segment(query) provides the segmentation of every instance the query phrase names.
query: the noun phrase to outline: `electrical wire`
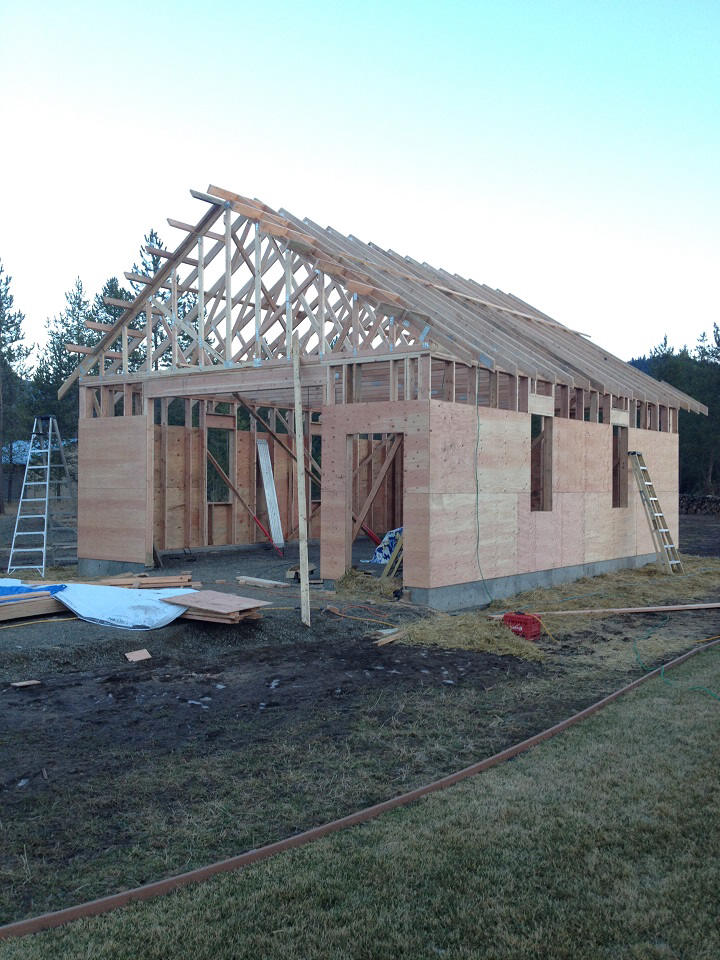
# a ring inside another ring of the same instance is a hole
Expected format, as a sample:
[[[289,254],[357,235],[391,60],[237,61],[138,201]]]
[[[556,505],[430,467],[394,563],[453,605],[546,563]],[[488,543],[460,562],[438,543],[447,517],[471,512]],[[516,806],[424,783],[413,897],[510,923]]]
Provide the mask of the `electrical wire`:
[[[665,673],[665,663],[660,668],[659,675],[663,681],[670,686],[679,687],[690,692],[700,692],[720,701],[720,694],[717,693],[704,686],[694,684],[686,687],[678,681],[669,679]],[[633,648],[637,662],[641,669],[647,673],[651,668],[643,661],[638,648],[638,644],[649,640],[652,635],[657,632],[658,625],[654,625],[651,629],[644,634],[639,640],[636,638],[633,639]],[[696,641],[696,643],[708,643],[712,641],[720,639],[720,635],[709,637]],[[669,617],[665,616],[659,625],[661,626],[669,622]]]
[[[22,622],[14,622],[0,627],[0,629],[13,629],[18,627],[38,624],[43,623],[57,623],[72,620],[77,620],[77,617],[60,617],[58,618],[47,618],[26,620]]]
[[[479,468],[479,452],[480,446],[481,426],[478,401],[479,397],[478,393],[479,387],[476,367],[475,383],[476,438],[475,447],[475,460],[474,464],[475,474],[475,485],[476,501],[475,510],[476,544],[475,552],[477,565],[483,587],[487,596],[489,603],[492,603],[493,599],[486,582],[482,569],[480,558],[480,491]]]

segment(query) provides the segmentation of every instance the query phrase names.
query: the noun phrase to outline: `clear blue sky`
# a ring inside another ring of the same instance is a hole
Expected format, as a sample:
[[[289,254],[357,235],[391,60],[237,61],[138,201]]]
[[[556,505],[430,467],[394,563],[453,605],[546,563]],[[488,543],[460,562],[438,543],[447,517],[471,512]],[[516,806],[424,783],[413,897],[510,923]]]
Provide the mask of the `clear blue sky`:
[[[33,337],[41,341],[45,318],[62,309],[64,292],[79,274],[91,293],[131,265],[144,233],[154,225],[170,247],[178,242],[164,218],[198,219],[203,209],[186,191],[213,182],[514,293],[626,358],[647,350],[667,333],[672,344],[692,343],[720,317],[716,302],[720,203],[720,2],[639,2],[375,3],[349,6],[317,2],[297,3],[44,3],[0,6],[0,87],[2,94],[0,254]]]

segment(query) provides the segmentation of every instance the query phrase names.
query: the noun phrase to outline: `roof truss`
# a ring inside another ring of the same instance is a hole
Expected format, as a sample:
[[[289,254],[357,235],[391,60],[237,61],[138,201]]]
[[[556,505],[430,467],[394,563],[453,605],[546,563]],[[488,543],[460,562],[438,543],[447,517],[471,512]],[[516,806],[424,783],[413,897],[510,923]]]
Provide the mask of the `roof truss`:
[[[62,397],[78,378],[97,370],[98,376],[172,370],[230,368],[290,359],[293,336],[299,339],[301,357],[323,361],[350,356],[370,360],[399,352],[432,351],[468,364],[581,388],[706,412],[704,407],[671,386],[659,383],[517,298],[350,237],[221,188],[210,186],[207,192],[190,191],[195,198],[209,205],[195,226],[171,219],[167,222],[184,234],[174,251],[147,248],[163,262],[153,278],[127,273],[126,277],[142,289],[133,302],[107,300],[109,306],[126,308],[114,324],[87,324],[103,335],[91,349],[71,344],[67,348],[83,355],[80,363],[58,392]]]

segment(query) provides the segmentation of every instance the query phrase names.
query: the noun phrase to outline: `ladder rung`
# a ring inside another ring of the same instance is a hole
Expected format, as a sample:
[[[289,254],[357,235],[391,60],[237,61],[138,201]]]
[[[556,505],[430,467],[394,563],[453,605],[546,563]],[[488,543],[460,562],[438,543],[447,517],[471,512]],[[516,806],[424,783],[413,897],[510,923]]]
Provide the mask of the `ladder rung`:
[[[15,536],[44,536],[44,531],[40,530],[38,531],[16,531]]]
[[[658,502],[658,498],[656,497],[649,497],[648,499],[652,502]]]
[[[670,533],[670,530],[666,528],[658,528],[658,531],[656,532],[663,533]]]
[[[18,515],[18,521],[28,519],[35,519],[40,518],[44,520],[45,514],[32,515],[33,514],[27,515],[29,514]]]
[[[680,560],[676,560],[670,559],[669,562],[672,565],[681,565],[681,561]]]
[[[38,547],[34,548],[13,548],[13,553],[24,552],[44,552],[44,547]]]
[[[644,481],[645,485],[648,486],[652,486],[652,481]]]

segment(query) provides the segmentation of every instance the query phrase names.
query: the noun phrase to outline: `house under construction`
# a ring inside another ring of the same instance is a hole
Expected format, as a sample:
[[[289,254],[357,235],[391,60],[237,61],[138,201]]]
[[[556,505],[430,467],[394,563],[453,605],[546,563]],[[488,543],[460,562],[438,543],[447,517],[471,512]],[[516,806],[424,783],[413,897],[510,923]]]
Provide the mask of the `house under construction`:
[[[102,335],[95,347],[68,346],[84,355],[60,395],[80,380],[78,555],[84,573],[152,565],[154,551],[265,542],[273,519],[287,541],[298,537],[296,456],[308,472],[305,509],[311,537],[320,538],[321,577],[334,580],[350,566],[353,540],[403,526],[403,581],[414,600],[443,610],[478,604],[494,596],[655,560],[656,549],[637,488],[630,480],[627,451],[640,450],[665,512],[666,529],[677,543],[678,410],[708,413],[704,406],[671,386],[651,378],[515,297],[349,237],[228,191],[210,186],[208,193],[192,192],[204,208],[197,225],[168,221],[182,235],[175,252],[151,250],[164,264],[152,278],[127,274],[144,289],[133,302],[113,301],[124,313],[114,324],[92,324]],[[299,342],[304,449],[295,447],[292,341]],[[263,482],[258,451],[268,443],[273,491]]]

